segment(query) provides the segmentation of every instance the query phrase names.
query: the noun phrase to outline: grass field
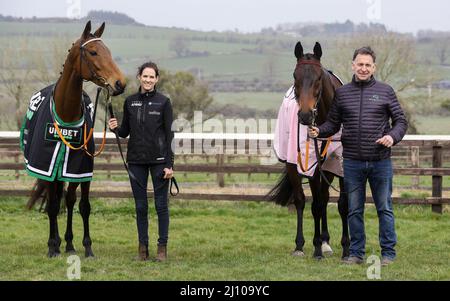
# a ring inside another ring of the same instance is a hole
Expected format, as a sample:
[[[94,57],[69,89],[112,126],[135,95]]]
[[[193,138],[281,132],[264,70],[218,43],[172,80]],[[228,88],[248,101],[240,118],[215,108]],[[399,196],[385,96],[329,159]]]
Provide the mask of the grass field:
[[[219,105],[236,105],[241,107],[256,108],[263,110],[274,110],[274,112],[277,112],[283,99],[283,93],[267,92],[250,92],[232,93],[219,92],[215,93],[212,93],[215,103]],[[277,118],[276,113],[272,118]]]
[[[92,200],[91,232],[96,259],[81,259],[81,280],[295,280],[366,280],[366,272],[369,265],[347,266],[340,263],[340,220],[335,206],[329,205],[331,244],[335,252],[333,256],[320,261],[312,259],[312,220],[309,205],[305,210],[305,258],[295,258],[290,255],[294,245],[296,218],[285,209],[266,203],[246,202],[170,201],[171,216],[169,250],[169,260],[164,263],[134,261],[137,252],[137,238],[133,200]],[[36,211],[24,211],[25,198],[2,198],[0,205],[0,280],[67,280],[67,254],[55,259],[46,259],[48,228],[47,216]],[[442,215],[432,214],[429,207],[411,206],[395,206],[398,241],[398,259],[394,264],[381,270],[381,280],[450,280],[450,234],[447,230],[450,226],[449,212],[447,207]],[[379,254],[376,211],[370,206],[366,209],[367,256]],[[79,256],[83,256],[81,217],[77,214],[74,219],[74,244]],[[152,255],[156,253],[156,223],[154,207],[150,205],[150,251]],[[65,214],[59,218],[62,238],[65,227]]]

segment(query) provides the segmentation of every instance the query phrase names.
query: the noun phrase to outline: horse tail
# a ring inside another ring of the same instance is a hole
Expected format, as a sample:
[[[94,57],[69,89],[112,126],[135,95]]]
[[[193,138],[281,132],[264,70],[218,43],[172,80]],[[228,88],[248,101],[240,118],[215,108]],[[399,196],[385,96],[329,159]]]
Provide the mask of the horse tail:
[[[46,186],[43,180],[37,179],[35,182],[31,191],[30,197],[26,205],[26,209],[31,210],[38,201],[40,199],[42,199],[41,205],[39,209],[40,212],[43,206],[46,202],[48,197],[47,193]]]
[[[34,184],[31,192],[30,197],[26,205],[27,210],[31,210],[40,199],[42,199],[39,208],[39,212],[47,212],[49,196],[48,195],[47,186],[43,180],[37,179]],[[58,214],[65,212],[66,205],[65,200],[65,182],[58,182],[57,184],[59,188],[57,191],[62,194],[56,197],[61,200],[60,210]]]
[[[274,188],[272,188],[266,196],[266,199],[270,202],[274,202],[279,205],[286,206],[290,204],[293,200],[293,187],[289,179],[289,176],[286,168],[284,168],[279,181]]]

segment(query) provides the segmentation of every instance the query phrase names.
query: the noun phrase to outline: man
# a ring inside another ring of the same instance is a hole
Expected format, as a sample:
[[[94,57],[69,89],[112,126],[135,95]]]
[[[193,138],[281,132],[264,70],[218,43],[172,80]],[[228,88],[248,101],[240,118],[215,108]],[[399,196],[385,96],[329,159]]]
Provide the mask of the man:
[[[379,221],[379,237],[382,258],[381,265],[387,265],[393,262],[396,256],[395,247],[397,238],[395,231],[393,210],[391,197],[393,172],[390,156],[391,152],[390,148],[402,140],[407,130],[407,121],[393,89],[389,85],[376,81],[373,75],[376,69],[375,63],[376,55],[370,47],[363,47],[354,52],[352,68],[354,74],[351,83],[341,87],[336,91],[335,100],[325,123],[318,127],[311,127],[308,134],[312,137],[329,137],[335,133],[343,126],[342,138],[344,163],[344,177],[345,189],[348,194],[349,206],[349,213],[348,218],[351,241],[350,246],[350,256],[342,261],[348,264],[360,264],[364,262],[365,250],[364,210],[366,195],[366,183],[369,182]]]

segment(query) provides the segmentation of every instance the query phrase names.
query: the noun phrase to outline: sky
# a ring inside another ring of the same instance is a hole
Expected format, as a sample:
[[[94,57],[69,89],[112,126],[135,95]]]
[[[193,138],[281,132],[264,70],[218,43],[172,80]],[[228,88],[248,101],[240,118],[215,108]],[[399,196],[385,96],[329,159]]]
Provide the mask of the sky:
[[[445,31],[450,30],[450,1],[446,0],[310,0],[163,0],[156,1],[150,0],[143,1],[131,0],[31,0],[0,0],[0,14],[5,15],[28,17],[83,17],[91,10],[104,10],[122,12],[133,18],[138,22],[148,25],[157,26],[186,28],[205,31],[215,31],[237,30],[241,32],[256,32],[268,27],[274,27],[282,23],[307,22],[343,22],[348,19],[355,23],[365,22],[383,23],[391,30],[414,33],[422,29],[429,29]]]

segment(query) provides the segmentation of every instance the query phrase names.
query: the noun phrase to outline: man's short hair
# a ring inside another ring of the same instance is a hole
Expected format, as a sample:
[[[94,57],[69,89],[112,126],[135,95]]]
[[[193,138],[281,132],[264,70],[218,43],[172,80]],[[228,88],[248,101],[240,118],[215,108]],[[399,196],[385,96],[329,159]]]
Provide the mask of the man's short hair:
[[[366,46],[355,50],[353,57],[353,59],[354,61],[358,54],[359,55],[368,55],[372,56],[374,62],[375,64],[376,59],[376,55],[374,51],[372,50],[370,46]]]

